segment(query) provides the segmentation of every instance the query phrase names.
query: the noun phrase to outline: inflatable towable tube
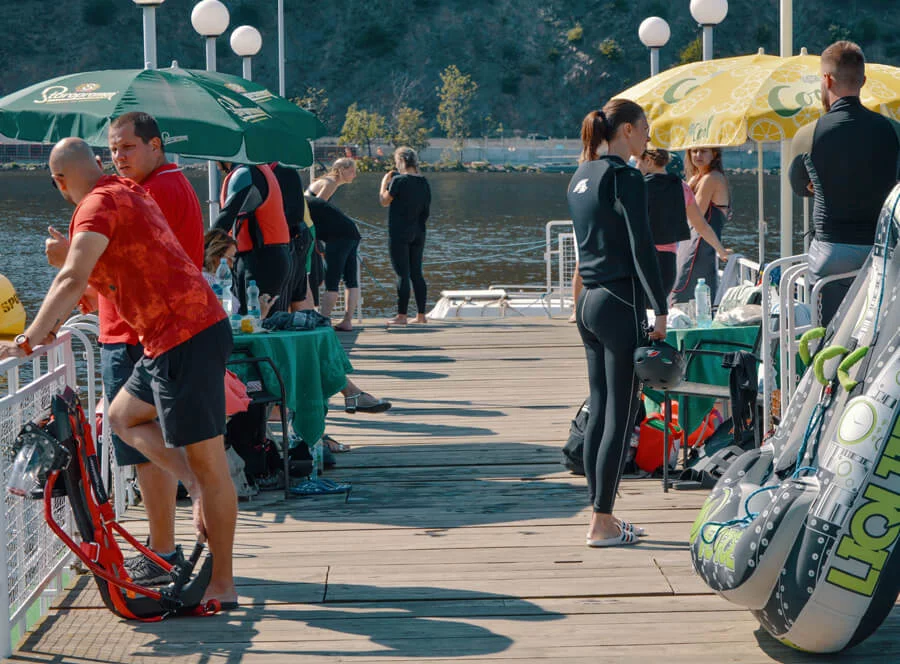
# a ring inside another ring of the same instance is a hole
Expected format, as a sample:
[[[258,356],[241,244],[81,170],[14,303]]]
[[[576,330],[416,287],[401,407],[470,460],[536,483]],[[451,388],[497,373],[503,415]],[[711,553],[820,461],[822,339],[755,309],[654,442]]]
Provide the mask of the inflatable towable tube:
[[[690,535],[693,566],[704,581],[726,599],[750,609],[768,632],[786,645],[812,652],[833,652],[854,646],[872,634],[890,613],[900,592],[900,301],[900,253],[896,247],[900,230],[900,184],[890,194],[880,215],[873,252],[853,283],[828,330],[814,335],[823,340],[773,436],[759,449],[745,453],[723,474],[702,508]]]

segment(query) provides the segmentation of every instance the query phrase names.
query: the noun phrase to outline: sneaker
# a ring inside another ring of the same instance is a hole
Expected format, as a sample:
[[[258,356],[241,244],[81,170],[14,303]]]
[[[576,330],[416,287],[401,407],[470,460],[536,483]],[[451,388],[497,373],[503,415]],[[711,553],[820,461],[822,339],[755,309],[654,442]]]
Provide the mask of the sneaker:
[[[392,406],[391,402],[383,399],[377,399],[367,392],[361,392],[355,395],[345,396],[345,411],[352,414],[358,411],[369,413],[380,413],[389,410]]]
[[[124,567],[135,584],[146,586],[166,585],[172,581],[171,573],[144,555],[140,554],[124,560]],[[165,559],[173,565],[183,563],[185,559],[180,545],[176,545],[176,551]]]

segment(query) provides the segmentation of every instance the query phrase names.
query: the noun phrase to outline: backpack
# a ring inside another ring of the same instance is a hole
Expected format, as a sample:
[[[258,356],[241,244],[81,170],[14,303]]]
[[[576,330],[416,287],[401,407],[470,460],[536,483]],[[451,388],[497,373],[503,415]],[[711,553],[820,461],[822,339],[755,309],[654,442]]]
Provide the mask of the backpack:
[[[568,440],[562,449],[563,459],[562,464],[575,475],[585,476],[583,460],[584,431],[588,422],[589,412],[588,402],[586,399],[576,412],[575,418],[571,421]]]
[[[245,462],[244,472],[249,480],[271,476],[283,468],[283,462],[280,454],[274,443],[266,437],[268,409],[266,404],[255,404],[251,403],[246,411],[233,415],[226,425],[225,446],[231,446]]]

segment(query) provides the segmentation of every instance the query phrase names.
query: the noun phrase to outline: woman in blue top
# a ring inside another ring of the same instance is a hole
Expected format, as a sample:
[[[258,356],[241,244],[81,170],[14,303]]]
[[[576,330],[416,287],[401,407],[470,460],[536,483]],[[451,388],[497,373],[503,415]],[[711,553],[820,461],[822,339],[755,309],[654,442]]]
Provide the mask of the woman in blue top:
[[[625,162],[630,157],[640,158],[648,142],[649,126],[642,108],[634,102],[614,98],[600,111],[591,111],[582,122],[582,160],[569,185],[567,196],[580,256],[579,269],[584,285],[577,307],[577,324],[585,348],[590,389],[588,422],[584,434],[584,465],[593,512],[586,543],[593,547],[634,544],[643,530],[613,516],[614,501],[637,410],[640,383],[634,372],[633,352],[647,341],[645,306],[652,307],[656,316],[650,339],[666,338],[666,300],[649,223],[646,187],[642,174]]]
[[[422,269],[422,264],[426,234],[425,225],[430,213],[431,193],[428,181],[418,172],[418,160],[415,150],[404,146],[395,150],[394,159],[397,170],[387,173],[382,180],[380,190],[380,204],[389,208],[389,241],[391,262],[398,277],[398,316],[388,321],[388,325],[406,325],[408,321],[408,305],[410,294],[410,281],[415,295],[417,314],[412,323],[425,323],[426,292],[427,288]]]

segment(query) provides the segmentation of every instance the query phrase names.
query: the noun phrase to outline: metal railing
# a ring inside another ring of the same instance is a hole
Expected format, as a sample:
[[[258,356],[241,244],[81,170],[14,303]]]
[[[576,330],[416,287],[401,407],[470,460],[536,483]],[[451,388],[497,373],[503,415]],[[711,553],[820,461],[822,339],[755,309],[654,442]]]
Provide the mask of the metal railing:
[[[45,524],[43,516],[43,501],[25,500],[9,495],[5,490],[14,457],[13,444],[21,428],[28,422],[42,419],[48,415],[51,398],[69,385],[74,385],[76,375],[71,333],[62,333],[52,344],[39,348],[30,357],[4,360],[0,364],[0,374],[3,378],[0,400],[0,471],[4,501],[0,516],[0,529],[4,533],[0,545],[0,657],[11,655],[11,633],[15,628],[20,636],[25,632],[26,612],[52,582],[59,582],[63,570],[71,557],[70,552]],[[53,500],[53,508],[60,523],[70,524],[68,505],[64,497]]]
[[[85,411],[92,415],[97,404],[95,360],[95,346],[89,335],[96,334],[96,317],[75,317],[63,327],[54,343],[36,348],[31,356],[0,361],[0,478],[2,482],[3,507],[0,511],[0,599],[0,658],[11,654],[13,631],[20,639],[26,632],[27,613],[39,601],[42,615],[46,610],[52,593],[62,590],[63,573],[72,558],[70,552],[45,524],[43,512],[43,501],[23,499],[7,494],[5,488],[14,459],[13,446],[18,433],[26,423],[43,419],[48,415],[52,397],[60,393],[68,386],[86,393]],[[54,516],[69,533],[72,529],[71,513],[66,498],[53,498]],[[83,354],[76,355],[73,347],[74,341],[83,346]],[[95,417],[89,416],[92,432],[96,434]]]
[[[573,291],[573,279],[575,271],[575,239],[573,225],[571,220],[550,220],[545,227],[545,252],[546,290],[549,299],[550,311],[553,307],[553,301],[558,298],[560,311],[566,309],[566,297],[571,300]]]

